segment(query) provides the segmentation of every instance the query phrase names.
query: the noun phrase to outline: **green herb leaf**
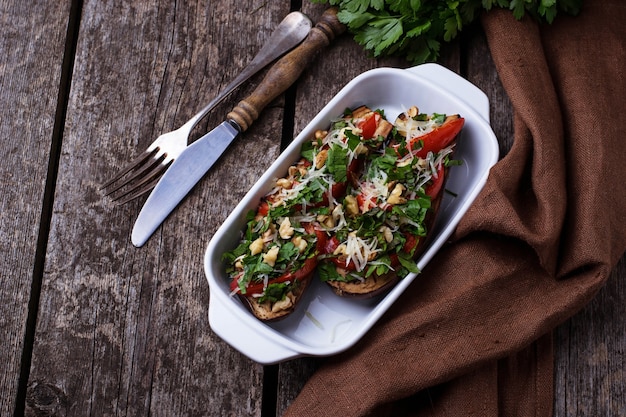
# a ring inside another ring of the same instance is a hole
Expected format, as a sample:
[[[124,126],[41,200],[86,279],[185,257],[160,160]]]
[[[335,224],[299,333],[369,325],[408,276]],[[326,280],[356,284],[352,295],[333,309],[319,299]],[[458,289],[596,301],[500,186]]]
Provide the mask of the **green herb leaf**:
[[[329,172],[333,175],[336,182],[345,182],[347,179],[348,153],[348,150],[338,145],[334,144],[328,151],[328,157],[326,161],[326,166]]]
[[[582,0],[398,0],[310,0],[314,3],[326,3],[339,7],[338,19],[346,25],[356,41],[375,56],[398,55],[415,64],[437,60],[441,42],[449,42],[456,38],[465,26],[476,20],[482,11],[489,11],[495,7],[509,9],[518,20],[527,14],[542,22],[552,23],[559,12],[577,16],[582,6]]]
[[[416,273],[420,273],[420,271],[415,261],[409,257],[404,257],[400,255],[399,254],[398,259],[403,268],[407,269],[409,272]]]

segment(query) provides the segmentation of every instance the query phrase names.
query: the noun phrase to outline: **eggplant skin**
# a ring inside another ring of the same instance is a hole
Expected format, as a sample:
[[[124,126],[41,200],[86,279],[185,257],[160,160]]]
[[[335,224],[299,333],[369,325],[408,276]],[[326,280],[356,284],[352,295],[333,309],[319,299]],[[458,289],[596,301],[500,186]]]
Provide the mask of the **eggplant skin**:
[[[299,281],[299,285],[292,292],[293,297],[291,306],[285,309],[280,309],[276,311],[272,311],[272,304],[268,302],[261,304],[253,297],[238,294],[238,297],[251,313],[258,319],[264,322],[272,322],[281,320],[285,318],[295,311],[299,302],[313,279],[314,273],[311,273]]]
[[[351,281],[347,282],[343,281],[326,281],[336,295],[349,298],[363,299],[372,298],[387,293],[399,281],[398,276],[392,272],[381,276],[377,276],[374,274],[362,281]]]

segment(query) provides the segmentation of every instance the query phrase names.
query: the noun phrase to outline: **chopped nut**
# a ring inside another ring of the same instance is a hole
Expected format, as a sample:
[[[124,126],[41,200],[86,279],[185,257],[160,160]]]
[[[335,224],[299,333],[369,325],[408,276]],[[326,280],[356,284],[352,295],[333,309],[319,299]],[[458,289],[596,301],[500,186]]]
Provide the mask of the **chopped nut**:
[[[340,204],[338,204],[332,211],[332,217],[335,223],[341,219],[343,215],[343,206]]]
[[[254,241],[250,244],[249,249],[251,253],[251,255],[255,255],[261,253],[263,249],[264,245],[263,238],[260,237]]]
[[[323,130],[316,130],[315,134],[315,138],[318,139],[324,139],[328,133],[327,131]]]
[[[315,165],[316,169],[319,169],[323,167],[328,157],[328,150],[324,149],[315,155]]]
[[[281,223],[279,227],[279,234],[282,239],[290,239],[294,233],[294,229],[291,225],[290,221],[288,217],[285,217]]]
[[[276,185],[284,189],[291,189],[293,184],[292,181],[285,178],[281,178],[276,181]]]
[[[328,215],[318,215],[317,217],[317,221],[323,225],[329,228],[335,227],[335,223],[333,217]]]
[[[273,240],[275,236],[276,232],[276,228],[274,224],[272,223],[271,223],[268,229],[262,234],[261,238],[262,238],[264,242],[269,242]]]
[[[276,313],[282,310],[286,310],[293,306],[293,302],[291,298],[287,296],[282,300],[280,300],[276,302],[272,305],[272,312]]]
[[[263,262],[273,267],[274,266],[278,256],[279,248],[278,246],[274,246],[268,250],[268,252],[263,255]]]
[[[335,222],[332,216],[328,218],[324,224],[327,228],[333,228],[335,226]]]
[[[409,165],[413,162],[413,158],[408,158],[404,160],[397,163],[397,166],[400,167],[404,167]]]
[[[242,260],[244,255],[242,255],[237,258],[236,257],[235,263],[234,265],[237,270],[243,270],[244,267],[243,264]]]
[[[355,216],[359,214],[359,208],[357,200],[354,196],[350,195],[349,195],[344,198],[344,203],[346,207],[346,213],[351,216]]]
[[[414,117],[418,115],[419,113],[419,109],[415,106],[413,106],[406,111],[408,112],[406,112],[409,117]]]
[[[300,236],[295,236],[291,241],[294,245],[298,249],[300,253],[302,253],[306,250],[307,246],[307,241]]]
[[[347,254],[347,247],[345,244],[341,244],[333,251],[333,255],[343,255]]]
[[[362,143],[359,143],[354,150],[354,154],[356,155],[360,155],[365,154],[368,152],[368,148]]]
[[[401,196],[403,191],[405,190],[405,187],[401,184],[396,184],[395,188],[393,190],[387,200],[387,203],[391,205],[396,205],[406,203],[407,200],[403,197]]]

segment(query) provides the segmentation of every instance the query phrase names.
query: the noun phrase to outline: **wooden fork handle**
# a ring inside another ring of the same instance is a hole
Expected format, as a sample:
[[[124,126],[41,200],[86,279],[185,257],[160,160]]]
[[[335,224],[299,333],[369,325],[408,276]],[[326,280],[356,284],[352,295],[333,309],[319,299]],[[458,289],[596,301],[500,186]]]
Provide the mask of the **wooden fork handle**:
[[[268,104],[285,91],[296,81],[304,70],[310,63],[317,52],[329,44],[337,36],[344,32],[346,28],[337,18],[337,8],[330,8],[324,12],[320,20],[310,31],[307,37],[301,44],[279,60],[272,66],[262,81],[250,95],[239,102],[237,106],[227,115],[227,119],[235,122],[242,132],[247,130],[258,117],[260,113]]]

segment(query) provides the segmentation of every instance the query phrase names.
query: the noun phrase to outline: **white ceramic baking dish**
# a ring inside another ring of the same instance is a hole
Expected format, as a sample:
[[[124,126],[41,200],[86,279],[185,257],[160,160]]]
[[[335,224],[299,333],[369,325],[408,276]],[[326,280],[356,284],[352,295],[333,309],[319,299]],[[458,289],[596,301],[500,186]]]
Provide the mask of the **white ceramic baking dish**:
[[[451,167],[446,187],[452,193],[446,193],[437,220],[430,245],[418,261],[418,266],[422,271],[447,239],[484,185],[490,169],[498,161],[498,143],[489,123],[489,103],[485,94],[465,79],[437,64],[425,64],[408,69],[381,68],[368,71],[353,79],[320,111],[270,167],[241,201],[211,239],[205,254],[204,265],[210,289],[209,322],[213,331],[229,344],[256,362],[270,364],[302,356],[327,356],[346,350],[358,341],[375,323],[416,277],[413,273],[397,284],[385,297],[368,300],[358,300],[338,297],[324,284],[315,279],[293,314],[279,322],[265,323],[256,319],[237,298],[230,296],[227,278],[221,258],[222,254],[236,246],[241,231],[245,226],[245,215],[250,209],[255,209],[261,197],[272,188],[272,180],[283,176],[289,166],[298,159],[301,144],[319,129],[326,129],[332,119],[341,114],[345,109],[365,105],[373,109],[383,109],[388,119],[393,121],[397,115],[411,106],[417,105],[421,112],[431,113],[461,114],[466,120],[454,157],[463,161],[462,165]]]

